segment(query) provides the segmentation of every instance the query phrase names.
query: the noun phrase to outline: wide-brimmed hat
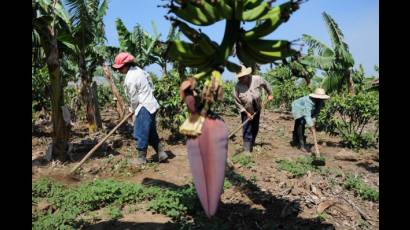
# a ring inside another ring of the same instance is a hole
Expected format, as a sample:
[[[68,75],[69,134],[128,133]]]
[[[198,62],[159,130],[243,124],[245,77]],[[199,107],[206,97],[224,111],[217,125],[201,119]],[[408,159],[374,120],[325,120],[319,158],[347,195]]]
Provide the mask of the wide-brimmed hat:
[[[241,69],[237,74],[236,72],[236,76],[238,79],[244,76],[248,75],[252,73],[252,69],[253,68],[249,67],[248,68],[243,65],[241,65]]]
[[[134,57],[134,56],[130,54],[125,52],[120,52],[115,58],[114,65],[113,63],[113,68],[118,69],[119,69],[125,65],[125,64],[133,62],[135,58]]]
[[[309,96],[313,98],[324,99],[328,99],[331,97],[325,94],[325,90],[321,88],[316,88],[314,92],[314,93],[309,94]]]

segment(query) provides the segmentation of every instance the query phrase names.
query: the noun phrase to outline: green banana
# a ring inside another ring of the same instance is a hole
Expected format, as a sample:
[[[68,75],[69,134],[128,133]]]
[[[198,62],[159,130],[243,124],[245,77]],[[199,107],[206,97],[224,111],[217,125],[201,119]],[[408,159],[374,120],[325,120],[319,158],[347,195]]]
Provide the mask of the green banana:
[[[216,8],[212,5],[207,2],[208,1],[202,0],[198,5],[198,6],[201,10],[206,16],[209,21],[217,22],[218,21],[223,19],[222,13],[221,15],[218,9],[217,11]]]
[[[282,47],[286,47],[290,48],[290,42],[286,40],[271,40],[257,39],[253,39],[255,40],[250,40],[246,41],[246,44],[255,50],[268,51],[276,51],[282,49]]]
[[[241,66],[235,63],[231,62],[228,59],[226,62],[226,67],[230,72],[234,72],[235,73],[240,71],[241,70]]]
[[[252,9],[258,6],[264,2],[263,0],[246,0],[244,4],[244,9],[247,10]]]
[[[259,5],[251,9],[243,11],[242,18],[243,21],[254,21],[265,15],[269,10],[269,4],[265,2],[264,2]]]
[[[199,60],[203,60],[207,57],[206,56],[202,54],[198,48],[198,47],[193,44],[189,43],[179,40],[175,40],[170,43],[169,53],[170,57],[179,61],[186,59],[187,59],[194,61]]]
[[[208,68],[192,76],[194,77],[194,78],[198,80],[203,79],[203,78],[211,75],[212,69],[213,68]]]
[[[186,21],[199,26],[206,26],[214,23],[216,22],[207,17],[201,9],[189,3],[188,3],[186,4],[185,4],[180,7],[172,7],[170,11],[174,13],[177,16]]]
[[[178,26],[180,31],[189,39],[194,42],[195,41],[199,38],[197,38],[199,33],[199,32],[194,29],[190,27],[185,23],[181,21],[176,19],[174,22],[174,26]]]
[[[289,17],[290,13],[298,9],[297,3],[289,2],[285,3],[271,9],[263,16],[258,20],[264,20],[263,23],[244,33],[244,40],[250,40],[268,35],[278,28],[282,23],[287,21]]]
[[[266,63],[270,63],[274,61],[283,59],[290,56],[295,55],[297,52],[290,47],[290,43],[282,42],[279,46],[274,49],[268,50],[262,50],[251,45],[247,44],[248,52],[259,60],[264,61],[262,60],[269,61]]]
[[[231,20],[232,18],[233,9],[227,4],[225,0],[220,0],[215,4],[215,8],[224,19]]]
[[[242,46],[243,53],[251,59],[256,63],[261,64],[267,64],[272,62],[272,60],[270,57],[266,57],[266,56],[259,54],[261,53],[256,52],[247,45],[246,44]]]
[[[282,22],[280,15],[280,13],[276,13],[278,14],[271,15],[271,17],[267,19],[261,24],[257,26],[252,29],[245,32],[244,35],[244,39],[246,40],[250,40],[258,38],[263,37],[273,32]]]
[[[177,20],[176,19],[176,23],[182,33],[193,42],[198,44],[202,52],[207,56],[213,55],[216,51],[216,49],[213,44],[211,39],[205,34],[204,33],[200,33],[194,29],[190,27],[185,23],[181,21]]]
[[[246,66],[252,66],[256,63],[252,56],[251,58],[248,53],[245,53],[243,47],[241,45],[237,45],[236,48],[236,54],[239,60]]]

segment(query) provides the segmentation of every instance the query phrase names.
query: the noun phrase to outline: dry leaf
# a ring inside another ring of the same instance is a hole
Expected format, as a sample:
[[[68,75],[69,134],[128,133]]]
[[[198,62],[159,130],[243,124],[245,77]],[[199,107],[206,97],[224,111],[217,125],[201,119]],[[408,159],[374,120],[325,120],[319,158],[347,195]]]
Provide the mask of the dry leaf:
[[[321,214],[322,213],[328,208],[337,203],[335,200],[329,200],[325,201],[319,204],[317,208],[317,213]]]

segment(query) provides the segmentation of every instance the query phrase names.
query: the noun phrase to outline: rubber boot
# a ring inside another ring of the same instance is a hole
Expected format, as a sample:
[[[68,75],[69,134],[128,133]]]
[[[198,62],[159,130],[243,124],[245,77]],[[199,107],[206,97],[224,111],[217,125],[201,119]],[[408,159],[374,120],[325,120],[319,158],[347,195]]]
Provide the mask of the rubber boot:
[[[246,156],[251,156],[252,144],[251,142],[244,142],[244,150],[242,154]]]
[[[158,161],[161,162],[166,160],[167,158],[168,160],[168,156],[163,150],[163,148],[161,143],[159,143],[157,148],[156,150],[158,157]]]
[[[309,151],[306,146],[305,139],[306,138],[301,137],[303,138],[299,138],[299,143],[298,148],[305,152],[309,152]]]
[[[137,155],[137,164],[140,165],[145,164],[147,163],[146,159],[147,151],[145,150],[138,150]]]
[[[291,146],[294,147],[298,146],[299,144],[298,138],[297,136],[297,132],[295,131],[293,131],[292,141],[290,143]]]

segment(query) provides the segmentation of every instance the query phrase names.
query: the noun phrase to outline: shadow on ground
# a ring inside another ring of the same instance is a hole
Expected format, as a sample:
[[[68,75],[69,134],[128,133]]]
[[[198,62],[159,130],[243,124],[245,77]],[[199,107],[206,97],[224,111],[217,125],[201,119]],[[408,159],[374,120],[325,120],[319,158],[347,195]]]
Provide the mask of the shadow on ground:
[[[188,199],[182,202],[190,211],[188,221],[177,221],[174,223],[150,223],[148,219],[146,223],[136,223],[112,221],[104,222],[92,225],[85,229],[162,229],[221,229],[235,229],[239,230],[252,229],[270,229],[327,230],[333,230],[336,228],[331,224],[323,223],[316,219],[309,219],[297,217],[301,209],[298,201],[292,201],[279,197],[274,196],[269,193],[261,191],[259,187],[239,174],[233,171],[228,171],[226,177],[233,186],[248,197],[257,206],[244,203],[220,203],[219,209],[215,216],[209,219],[205,216],[197,198],[193,201]],[[145,178],[142,183],[147,186],[157,186],[172,190],[177,190],[188,185],[179,186],[169,182],[149,178]]]
[[[374,164],[371,162],[363,162],[356,164],[360,167],[363,167],[364,168],[368,171],[372,173],[378,173],[379,171],[379,166],[375,164]]]

